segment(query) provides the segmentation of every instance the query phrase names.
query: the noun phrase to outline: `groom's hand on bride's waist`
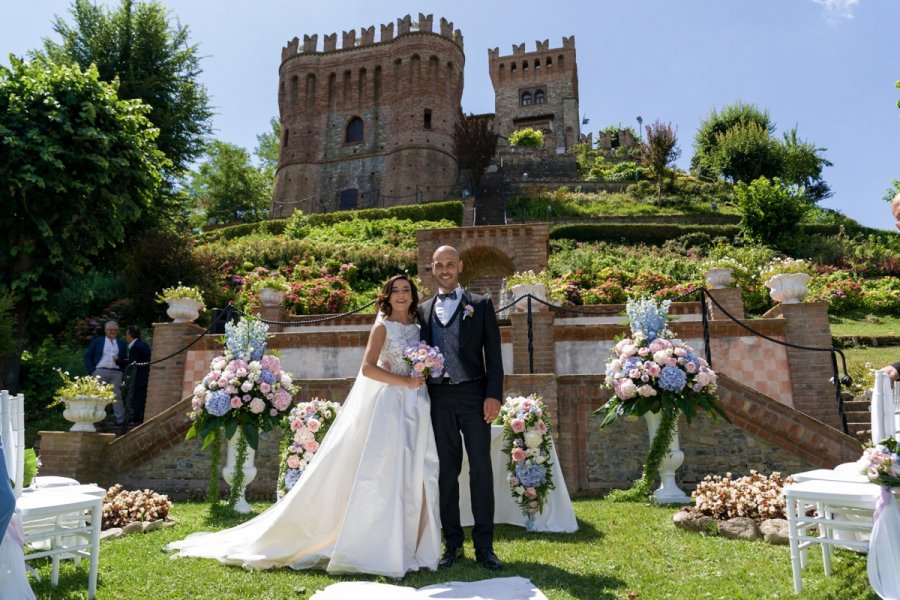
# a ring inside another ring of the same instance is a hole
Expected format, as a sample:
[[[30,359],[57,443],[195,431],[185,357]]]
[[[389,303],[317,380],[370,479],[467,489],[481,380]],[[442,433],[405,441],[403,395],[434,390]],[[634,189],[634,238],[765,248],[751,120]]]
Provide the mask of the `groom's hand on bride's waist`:
[[[492,423],[497,417],[499,415],[501,404],[498,399],[487,397],[484,401],[483,408],[484,406],[484,419],[486,423]]]

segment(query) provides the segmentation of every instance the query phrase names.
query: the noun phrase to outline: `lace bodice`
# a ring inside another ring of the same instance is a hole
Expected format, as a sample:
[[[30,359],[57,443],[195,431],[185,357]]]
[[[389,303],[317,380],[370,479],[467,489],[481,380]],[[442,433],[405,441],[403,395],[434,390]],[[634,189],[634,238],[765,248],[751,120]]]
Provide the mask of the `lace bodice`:
[[[386,329],[386,338],[377,363],[381,367],[395,374],[404,375],[410,375],[411,367],[404,361],[404,351],[410,345],[419,342],[419,326],[415,324],[403,324],[398,322],[382,319]]]

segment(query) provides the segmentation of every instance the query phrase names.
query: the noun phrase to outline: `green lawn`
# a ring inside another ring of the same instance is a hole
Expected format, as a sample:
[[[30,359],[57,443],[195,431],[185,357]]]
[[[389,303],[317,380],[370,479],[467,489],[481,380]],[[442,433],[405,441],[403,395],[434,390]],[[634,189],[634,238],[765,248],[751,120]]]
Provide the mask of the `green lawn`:
[[[793,598],[789,549],[760,542],[742,542],[681,532],[670,521],[676,509],[637,503],[616,504],[597,499],[579,499],[574,502],[581,530],[574,534],[529,533],[518,527],[498,526],[495,549],[506,565],[500,575],[529,577],[550,599],[578,600],[624,598],[718,599]],[[171,559],[161,550],[165,544],[195,531],[222,529],[245,519],[211,514],[205,503],[177,503],[172,513],[179,523],[175,528],[102,542],[98,599],[181,598],[198,599],[304,599],[333,582],[348,579],[383,580],[369,577],[333,577],[320,572],[297,572],[287,569],[254,573],[202,559]],[[810,552],[810,566],[803,572],[804,592],[799,598],[875,599],[867,583],[865,557],[839,550],[833,562],[833,577],[824,577],[819,552]],[[86,574],[65,561],[56,591],[49,585],[50,565],[40,563],[38,570],[44,581],[33,585],[38,598],[86,598]],[[465,581],[487,578],[492,575],[471,561],[471,548],[467,548],[467,558],[446,571],[415,573],[398,582],[414,588],[450,580]],[[259,511],[268,506],[264,503],[253,505]],[[310,507],[310,514],[314,519],[315,507]]]
[[[900,336],[900,317],[882,316],[875,317],[860,315],[851,317],[837,317],[833,316],[829,318],[832,335],[841,336],[859,336],[863,337],[882,336]]]

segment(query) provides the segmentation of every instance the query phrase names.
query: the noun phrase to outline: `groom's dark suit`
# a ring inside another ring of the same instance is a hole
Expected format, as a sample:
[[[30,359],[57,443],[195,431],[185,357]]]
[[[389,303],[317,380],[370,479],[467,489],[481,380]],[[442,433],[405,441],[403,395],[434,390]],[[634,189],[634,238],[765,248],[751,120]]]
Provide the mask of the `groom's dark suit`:
[[[429,380],[428,387],[431,400],[431,414],[440,465],[439,482],[441,523],[447,548],[460,548],[465,536],[460,524],[458,479],[461,467],[463,442],[469,459],[472,509],[475,523],[472,533],[475,551],[492,550],[494,508],[493,481],[490,457],[490,424],[484,421],[484,399],[490,397],[501,401],[503,374],[499,329],[491,299],[464,291],[456,310],[446,324],[442,324],[435,313],[436,296],[418,307],[418,314],[421,325],[421,338],[431,346],[438,340],[445,340],[445,347],[440,348],[445,357],[457,347],[456,376],[439,380]]]

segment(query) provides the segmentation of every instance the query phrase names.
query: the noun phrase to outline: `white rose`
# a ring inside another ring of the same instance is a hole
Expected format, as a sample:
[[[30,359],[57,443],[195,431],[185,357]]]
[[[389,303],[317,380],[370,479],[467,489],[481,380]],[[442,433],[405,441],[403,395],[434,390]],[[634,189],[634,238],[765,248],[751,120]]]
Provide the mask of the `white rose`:
[[[543,440],[543,436],[540,432],[535,429],[530,429],[525,432],[524,437],[525,445],[529,448],[538,448],[542,444]]]

